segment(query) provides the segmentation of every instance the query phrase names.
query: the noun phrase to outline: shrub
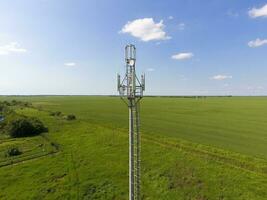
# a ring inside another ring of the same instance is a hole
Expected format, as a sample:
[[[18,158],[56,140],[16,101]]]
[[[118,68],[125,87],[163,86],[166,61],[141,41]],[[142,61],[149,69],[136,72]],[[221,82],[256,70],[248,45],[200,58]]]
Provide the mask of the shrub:
[[[57,112],[51,112],[50,115],[53,116],[61,116],[62,113],[59,111],[55,111]]]
[[[11,147],[13,148],[9,148],[6,153],[7,158],[8,157],[12,156],[16,156],[22,154],[22,152],[16,147]]]
[[[66,116],[66,119],[69,120],[75,120],[76,118],[76,116],[72,114],[70,114]]]
[[[4,101],[3,104],[7,106],[11,106],[11,105],[8,101]]]
[[[18,103],[18,101],[14,100],[12,100],[11,103],[11,105],[17,105]]]
[[[11,100],[13,101],[8,102],[10,101],[6,101],[0,102],[0,105],[11,106],[15,106],[30,107],[32,104],[28,102],[26,102],[15,100]]]
[[[0,103],[0,112],[3,112],[5,107],[4,105]]]
[[[49,131],[47,129],[39,119],[35,118],[28,118],[24,117],[22,118],[16,118],[9,122],[8,127],[8,132],[11,137],[24,137],[37,135],[43,132]]]

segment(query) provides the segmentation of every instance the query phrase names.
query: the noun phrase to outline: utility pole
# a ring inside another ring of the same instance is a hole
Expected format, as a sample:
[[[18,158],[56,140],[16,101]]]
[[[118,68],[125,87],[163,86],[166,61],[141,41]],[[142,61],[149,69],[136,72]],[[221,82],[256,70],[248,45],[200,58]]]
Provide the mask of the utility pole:
[[[140,171],[141,169],[141,161],[140,157],[141,149],[140,126],[140,118],[139,114],[140,110],[140,101],[143,96],[143,92],[145,89],[145,75],[141,75],[141,83],[136,75],[135,67],[136,61],[136,49],[134,45],[130,44],[125,46],[125,52],[126,72],[122,82],[119,74],[117,78],[118,84],[118,89],[121,99],[127,104],[129,111],[129,200],[141,200],[140,189],[141,181],[140,183],[141,177]]]

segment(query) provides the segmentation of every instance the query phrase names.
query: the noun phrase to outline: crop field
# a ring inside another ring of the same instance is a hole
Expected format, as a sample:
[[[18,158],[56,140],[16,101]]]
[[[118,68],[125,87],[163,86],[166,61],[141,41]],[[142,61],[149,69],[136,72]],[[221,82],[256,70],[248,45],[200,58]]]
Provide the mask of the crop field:
[[[142,161],[142,199],[151,200],[185,200],[226,200],[231,199],[236,200],[267,199],[267,97],[203,97],[199,98],[155,97],[145,97],[141,104]],[[98,96],[51,96],[7,97],[1,96],[0,101],[10,101],[14,99],[32,103],[33,107],[18,108],[14,112],[31,117],[38,117],[48,127],[49,131],[38,136],[12,139],[0,134],[0,199],[6,200],[19,199],[87,199],[120,200],[128,199],[128,109],[118,97]],[[6,157],[5,152],[9,146],[15,146],[22,150],[23,154],[15,156],[11,159]],[[50,112],[60,112],[64,114],[74,114],[77,119],[69,121],[59,116],[52,116]]]

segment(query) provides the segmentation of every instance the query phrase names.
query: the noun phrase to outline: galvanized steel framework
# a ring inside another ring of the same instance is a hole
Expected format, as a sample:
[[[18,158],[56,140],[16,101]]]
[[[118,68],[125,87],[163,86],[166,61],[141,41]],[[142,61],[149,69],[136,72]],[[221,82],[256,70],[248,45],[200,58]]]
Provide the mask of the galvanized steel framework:
[[[136,75],[135,67],[136,59],[136,49],[134,45],[130,44],[125,47],[125,55],[126,69],[126,73],[124,77],[121,82],[120,75],[118,75],[118,90],[120,95],[122,99],[127,105],[129,109],[129,200],[141,200],[140,188],[141,182],[140,183],[141,178],[140,169],[141,171],[140,161],[141,163],[140,155],[141,149],[140,126],[140,118],[139,114],[140,104],[139,102],[143,96],[143,92],[145,89],[145,77],[143,74],[141,77],[141,83]]]

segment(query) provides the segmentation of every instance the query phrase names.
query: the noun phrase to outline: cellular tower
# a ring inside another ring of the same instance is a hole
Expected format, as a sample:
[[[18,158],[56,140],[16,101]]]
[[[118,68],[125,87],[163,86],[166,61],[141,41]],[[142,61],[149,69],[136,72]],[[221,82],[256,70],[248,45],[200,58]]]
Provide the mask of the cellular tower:
[[[140,191],[141,179],[140,169],[141,171],[141,161],[140,157],[141,149],[140,124],[140,101],[143,96],[143,92],[145,89],[145,75],[141,75],[141,82],[138,78],[136,74],[135,63],[136,65],[136,49],[134,45],[130,44],[125,46],[125,52],[126,72],[121,82],[121,79],[120,75],[118,75],[118,89],[121,99],[125,102],[128,107],[129,111],[129,200],[140,200],[141,198]]]

